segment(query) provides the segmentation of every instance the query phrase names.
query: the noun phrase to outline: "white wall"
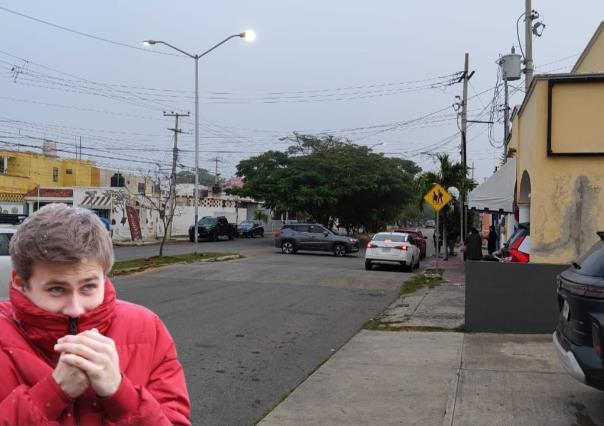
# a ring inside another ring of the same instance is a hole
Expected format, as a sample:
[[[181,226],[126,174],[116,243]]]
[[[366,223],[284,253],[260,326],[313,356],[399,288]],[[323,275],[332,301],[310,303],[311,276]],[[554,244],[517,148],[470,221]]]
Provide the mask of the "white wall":
[[[190,226],[194,224],[194,206],[178,206],[174,218],[172,232],[172,236],[175,237],[188,235],[188,230]],[[238,222],[236,221],[237,217],[237,210],[233,207],[225,207],[224,209],[212,207],[205,207],[199,206],[198,212],[198,216],[200,219],[205,216],[225,216],[230,223],[237,223],[245,219],[246,208],[239,208],[239,218]]]

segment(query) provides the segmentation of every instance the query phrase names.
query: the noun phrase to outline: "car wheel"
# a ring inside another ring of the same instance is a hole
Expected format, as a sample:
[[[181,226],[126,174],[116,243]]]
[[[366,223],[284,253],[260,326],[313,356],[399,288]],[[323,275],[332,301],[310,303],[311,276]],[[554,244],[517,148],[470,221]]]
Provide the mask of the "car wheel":
[[[400,266],[402,271],[405,272],[411,272],[413,269],[413,264],[408,265],[404,262],[400,262]]]
[[[259,236],[262,238],[264,237],[264,232],[260,232]]]
[[[289,241],[284,241],[281,245],[281,247],[282,253],[287,254],[291,254],[295,253],[296,250],[294,245],[293,242]]]
[[[232,232],[230,232],[228,236],[229,241],[230,240],[233,240],[234,237]]]
[[[338,257],[341,257],[345,255],[346,253],[346,249],[343,244],[336,243],[333,247],[333,254]]]
[[[209,234],[208,239],[211,243],[212,242],[216,241],[217,236],[215,236],[217,235],[213,232]]]
[[[194,242],[194,236],[190,235],[189,238],[190,242]]]
[[[372,270],[372,263],[370,261],[366,260],[365,263],[365,269],[368,270]]]
[[[420,257],[422,256],[418,257],[417,262],[414,267],[415,269],[419,269],[420,267]]]

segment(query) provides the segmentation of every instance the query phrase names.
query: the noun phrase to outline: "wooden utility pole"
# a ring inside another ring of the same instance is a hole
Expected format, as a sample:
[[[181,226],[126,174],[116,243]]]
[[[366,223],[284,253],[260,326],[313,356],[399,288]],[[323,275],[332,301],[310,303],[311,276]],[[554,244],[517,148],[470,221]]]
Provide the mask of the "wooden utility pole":
[[[170,180],[170,188],[169,197],[170,205],[169,210],[170,214],[169,225],[165,231],[168,234],[166,238],[171,238],[172,226],[176,200],[176,168],[178,157],[178,150],[177,146],[178,134],[183,132],[179,128],[179,117],[188,117],[190,113],[182,114],[172,112],[168,113],[164,112],[163,115],[169,117],[175,117],[175,127],[167,129],[174,132],[173,154],[172,165]]]
[[[464,171],[467,173],[467,120],[468,86],[469,76],[469,53],[465,53],[463,83],[463,91],[461,105],[462,108],[461,113],[461,145],[462,163]],[[463,242],[465,238],[467,225],[466,202],[466,194],[464,189],[459,187],[460,191],[460,234],[461,242]]]

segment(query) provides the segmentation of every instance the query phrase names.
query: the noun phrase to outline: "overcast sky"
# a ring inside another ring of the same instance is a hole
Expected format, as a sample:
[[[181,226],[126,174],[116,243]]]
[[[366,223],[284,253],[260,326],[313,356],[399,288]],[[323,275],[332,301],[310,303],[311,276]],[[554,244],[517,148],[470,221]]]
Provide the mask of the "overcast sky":
[[[200,166],[214,171],[216,156],[220,173],[227,177],[234,174],[237,161],[270,149],[284,150],[289,144],[279,139],[297,132],[320,135],[329,132],[388,155],[411,159],[427,170],[436,167],[430,153],[446,152],[459,161],[459,139],[454,98],[463,92],[455,74],[463,70],[464,52],[470,53],[470,69],[475,71],[469,90],[469,119],[489,120],[497,76],[496,58],[518,45],[515,22],[524,11],[524,0],[494,1],[479,0],[418,2],[387,0],[376,2],[343,0],[321,1],[233,0],[224,2],[109,0],[100,2],[48,0],[0,1],[0,146],[34,151],[44,137],[57,141],[61,156],[73,156],[81,136],[84,156],[101,165],[133,170],[153,168],[157,160],[167,169],[171,160],[173,118],[163,117],[163,110],[192,114],[181,122],[184,133],[179,137],[180,163],[188,168],[194,166],[194,61],[160,45],[143,49],[142,39],[163,40],[191,53],[200,53],[232,34],[252,28],[258,36],[253,44],[234,38],[200,60]],[[604,17],[604,1],[532,0],[546,27],[542,37],[534,39],[533,50],[536,72],[568,72]],[[492,136],[484,123],[469,127],[468,160],[479,183],[491,174],[499,161],[502,132],[501,113],[497,112]],[[511,87],[513,103],[521,103],[523,92]],[[524,25],[520,20],[520,37],[524,45]],[[524,90],[522,80],[511,84]],[[502,94],[494,110],[501,108]]]

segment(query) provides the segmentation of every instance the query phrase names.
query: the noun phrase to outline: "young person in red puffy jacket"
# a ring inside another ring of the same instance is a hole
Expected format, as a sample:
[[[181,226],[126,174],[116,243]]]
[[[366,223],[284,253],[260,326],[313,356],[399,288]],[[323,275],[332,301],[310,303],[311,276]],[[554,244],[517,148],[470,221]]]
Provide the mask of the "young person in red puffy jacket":
[[[190,425],[190,405],[182,366],[178,360],[174,342],[161,320],[146,308],[116,299],[116,292],[107,276],[113,264],[113,251],[110,236],[96,215],[88,211],[52,203],[42,208],[24,221],[11,239],[10,250],[13,269],[9,300],[0,303],[0,425]]]

